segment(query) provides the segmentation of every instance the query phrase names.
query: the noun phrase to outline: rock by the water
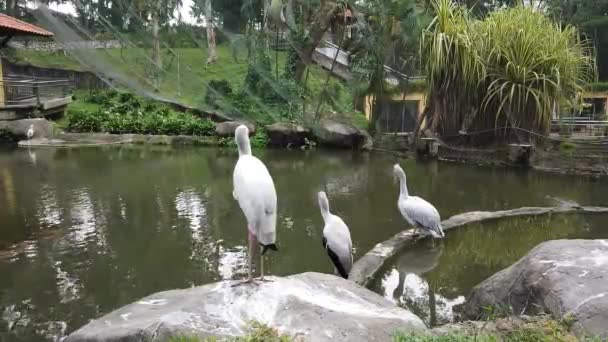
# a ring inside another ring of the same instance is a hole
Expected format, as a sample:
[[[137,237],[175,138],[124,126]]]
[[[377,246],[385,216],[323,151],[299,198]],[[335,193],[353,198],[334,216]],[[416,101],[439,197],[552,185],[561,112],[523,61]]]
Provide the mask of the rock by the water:
[[[576,335],[597,336],[608,339],[608,240],[555,240],[540,244],[515,264],[499,272],[475,287],[470,294],[466,307],[466,315],[474,319],[484,313],[484,307],[492,306],[496,308],[511,308],[514,314],[535,314],[541,311],[548,313],[558,319],[568,317],[574,321],[573,328]]]
[[[373,148],[374,144],[372,136],[366,131],[361,129],[360,134],[362,137],[360,148],[365,151],[371,151]]]
[[[269,144],[273,146],[301,146],[306,144],[306,139],[311,139],[311,132],[309,129],[293,123],[274,123],[276,124],[269,125],[265,127],[269,138]]]
[[[334,121],[327,120],[322,122],[312,130],[318,142],[322,145],[333,147],[350,148],[361,148],[364,143],[370,148],[368,139],[364,133],[355,127]]]
[[[53,128],[52,123],[45,119],[39,118],[34,119],[28,119],[5,121],[0,121],[0,129],[3,129],[7,131],[18,139],[27,139],[27,132],[30,128],[30,124],[34,126],[34,135],[33,139],[36,139],[52,137],[53,133]]]
[[[271,277],[275,281],[258,285],[244,285],[232,287],[233,281],[226,281],[193,288],[156,293],[92,321],[68,336],[65,342],[151,341],[154,335],[156,340],[163,341],[172,336],[186,336],[230,338],[247,334],[248,323],[253,320],[275,329],[282,333],[308,341],[320,342],[327,341],[388,341],[396,331],[426,331],[425,325],[417,316],[395,305],[373,292],[344,279],[330,275],[315,273],[305,273],[282,278]]]
[[[245,125],[248,127],[250,135],[255,134],[255,126],[251,123],[243,121],[226,121],[224,122],[216,123],[215,130],[216,135],[223,137],[233,137],[235,131],[237,127],[241,125]]]

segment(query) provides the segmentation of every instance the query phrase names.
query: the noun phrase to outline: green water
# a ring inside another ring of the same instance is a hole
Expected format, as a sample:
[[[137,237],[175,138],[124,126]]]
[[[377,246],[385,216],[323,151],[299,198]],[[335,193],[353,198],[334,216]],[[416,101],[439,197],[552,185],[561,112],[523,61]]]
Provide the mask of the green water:
[[[70,332],[89,320],[154,292],[203,284],[223,279],[235,279],[245,276],[246,223],[232,195],[232,171],[237,155],[234,149],[147,147],[122,146],[109,148],[0,150],[0,341],[47,341]],[[266,150],[258,153],[274,177],[279,199],[278,244],[280,252],[271,254],[269,269],[272,274],[285,275],[308,271],[329,272],[333,270],[321,244],[322,221],[316,202],[316,192],[322,189],[328,192],[333,212],[343,217],[351,229],[356,258],[374,245],[407,227],[396,208],[398,189],[392,178],[392,164],[399,160],[407,173],[411,193],[426,198],[436,206],[443,217],[471,210],[497,210],[532,205],[550,205],[554,203],[550,196],[591,205],[608,205],[608,182],[511,170],[486,168],[444,163],[421,163],[383,154],[361,154],[344,151],[307,151]],[[523,252],[504,249],[501,240],[512,238],[511,233],[498,234],[496,225],[485,224],[481,227],[449,232],[446,240],[434,246],[443,250],[437,265],[424,275],[449,299],[462,295],[483,276],[505,266]],[[427,245],[421,244],[411,258],[425,258]],[[491,243],[497,247],[475,253],[466,251]],[[552,234],[537,233],[535,242],[553,238]],[[567,227],[575,236],[582,227],[576,222]],[[527,242],[525,231],[517,237]]]

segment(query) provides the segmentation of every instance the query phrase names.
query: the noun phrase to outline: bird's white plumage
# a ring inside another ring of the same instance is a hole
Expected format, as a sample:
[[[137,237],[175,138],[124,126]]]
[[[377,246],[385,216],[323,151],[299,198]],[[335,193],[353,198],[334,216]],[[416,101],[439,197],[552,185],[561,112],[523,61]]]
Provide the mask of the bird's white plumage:
[[[421,228],[429,232],[433,237],[440,238],[444,238],[444,233],[441,224],[440,216],[436,208],[426,200],[416,196],[410,196],[407,189],[405,174],[399,165],[395,163],[394,170],[395,175],[399,178],[400,184],[400,194],[398,200],[398,207],[401,214],[409,223],[415,227]]]
[[[328,202],[325,192],[318,193],[321,212],[324,222],[323,236],[326,243],[326,248],[331,250],[338,258],[347,275],[352,268],[353,263],[352,246],[352,242],[349,228],[342,219],[338,216],[330,213]]]
[[[35,133],[34,130],[34,126],[35,125],[31,124],[26,134],[28,140],[32,139]]]
[[[233,173],[233,195],[237,201],[247,220],[250,231],[257,239],[261,244],[266,245],[275,244],[276,238],[277,196],[273,180],[264,163],[252,155],[250,151],[247,128],[244,126],[239,126],[235,135],[239,146],[239,158]],[[239,128],[245,135],[239,136]]]

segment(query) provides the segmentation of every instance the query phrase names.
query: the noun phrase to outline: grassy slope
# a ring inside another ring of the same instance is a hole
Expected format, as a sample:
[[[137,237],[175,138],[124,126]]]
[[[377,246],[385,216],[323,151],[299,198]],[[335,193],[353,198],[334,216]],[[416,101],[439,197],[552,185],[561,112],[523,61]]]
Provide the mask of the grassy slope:
[[[204,107],[203,100],[208,82],[213,79],[227,79],[235,90],[240,89],[243,83],[247,70],[247,60],[245,51],[239,51],[238,62],[234,60],[232,49],[227,45],[219,45],[218,50],[218,64],[206,65],[207,52],[203,49],[191,48],[184,48],[172,49],[178,54],[180,62],[180,82],[181,96],[178,96],[178,86],[177,59],[171,57],[165,49],[163,53],[163,62],[166,69],[162,76],[159,95],[174,99],[182,103],[200,108]],[[153,90],[153,84],[147,75],[149,62],[150,50],[139,48],[132,48],[122,50],[122,58],[120,49],[95,50],[93,58],[84,58],[88,60],[102,61],[127,78],[136,81],[148,90]],[[44,52],[24,50],[16,50],[12,57],[18,62],[25,62],[37,66],[69,69],[76,70],[87,70],[86,66],[82,65],[72,56],[54,52]],[[320,97],[318,95],[324,87],[325,82],[328,72],[315,65],[310,68],[310,74],[307,83],[311,94],[307,106],[309,111],[316,109],[317,102]],[[334,78],[330,78],[329,87],[336,87],[341,90],[339,102],[346,108],[350,107],[352,103],[352,96],[344,84]],[[280,51],[278,55],[278,66],[279,74],[283,73],[286,56],[286,52]],[[275,51],[271,51],[273,74],[276,74],[276,56]]]

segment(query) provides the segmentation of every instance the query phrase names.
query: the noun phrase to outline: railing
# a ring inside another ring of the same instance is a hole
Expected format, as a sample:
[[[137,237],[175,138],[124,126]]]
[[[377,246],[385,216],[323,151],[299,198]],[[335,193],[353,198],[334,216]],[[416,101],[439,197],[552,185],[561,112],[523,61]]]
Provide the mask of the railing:
[[[604,137],[608,136],[608,120],[596,120],[592,117],[566,117],[564,118],[552,120],[551,130],[554,132],[560,132],[560,134],[571,134],[579,136],[598,137]]]
[[[9,75],[0,80],[0,86],[2,86],[4,91],[4,107],[38,107],[46,101],[57,98],[64,98],[70,95],[72,88],[71,82],[66,79],[44,79],[31,77],[17,76],[11,76]]]

